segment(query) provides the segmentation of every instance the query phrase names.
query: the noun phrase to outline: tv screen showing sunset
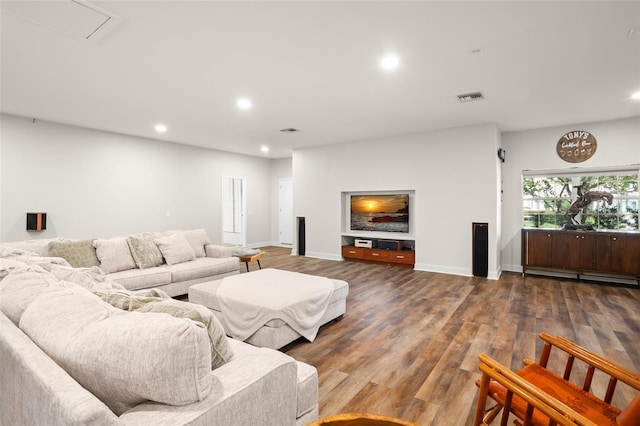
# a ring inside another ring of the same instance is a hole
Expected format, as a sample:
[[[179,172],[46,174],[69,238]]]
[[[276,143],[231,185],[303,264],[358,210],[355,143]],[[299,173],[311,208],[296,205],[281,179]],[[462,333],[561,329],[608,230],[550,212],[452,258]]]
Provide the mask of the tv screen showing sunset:
[[[409,194],[394,194],[392,195],[355,195],[351,197],[351,230],[377,231],[388,232],[409,232]]]

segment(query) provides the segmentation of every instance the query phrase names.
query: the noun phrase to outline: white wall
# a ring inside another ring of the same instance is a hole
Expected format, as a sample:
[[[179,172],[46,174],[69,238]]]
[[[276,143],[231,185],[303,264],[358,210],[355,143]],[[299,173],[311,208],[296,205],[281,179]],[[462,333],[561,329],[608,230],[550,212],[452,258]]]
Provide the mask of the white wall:
[[[271,181],[270,185],[271,219],[271,226],[270,231],[271,241],[273,245],[279,245],[280,238],[279,231],[279,188],[280,178],[292,178],[292,162],[291,158],[286,158],[282,159],[275,159],[271,161]]]
[[[226,175],[241,176],[247,179],[247,207],[250,212],[247,227],[248,243],[270,241],[271,216],[270,159],[246,156],[47,122],[1,114],[0,199],[0,241],[5,241],[63,236],[73,238],[106,237],[153,230],[205,228],[214,241],[221,242],[221,176]],[[39,233],[25,231],[25,212],[42,211],[47,213],[47,230]]]
[[[494,123],[390,138],[296,150],[293,154],[294,215],[306,218],[306,256],[341,259],[341,192],[415,190],[415,207],[416,269],[467,275],[472,274],[472,222],[489,222],[489,276],[494,278],[499,275],[499,234],[500,218],[499,182],[500,164],[496,154],[500,143],[500,133]]]
[[[503,145],[506,152],[506,161],[504,165],[504,186],[502,252],[502,262],[503,270],[521,272],[520,245],[520,232],[522,224],[521,178],[523,170],[541,170],[600,167],[613,167],[640,163],[640,116],[619,120],[562,126],[518,132],[504,132],[502,138]],[[582,163],[569,163],[559,158],[556,152],[556,145],[561,136],[572,130],[584,130],[594,135],[597,141],[597,151],[593,157]]]

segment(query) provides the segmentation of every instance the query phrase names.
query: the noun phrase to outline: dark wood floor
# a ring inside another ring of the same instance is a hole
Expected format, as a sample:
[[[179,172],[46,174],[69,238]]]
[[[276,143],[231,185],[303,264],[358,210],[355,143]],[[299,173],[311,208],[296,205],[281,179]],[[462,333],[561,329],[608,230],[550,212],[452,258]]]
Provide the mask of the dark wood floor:
[[[523,277],[514,273],[503,273],[499,280],[439,274],[389,266],[323,260],[290,255],[289,248],[267,247],[262,266],[325,276],[345,280],[350,284],[346,313],[341,321],[323,326],[313,344],[299,339],[281,350],[318,368],[320,415],[325,416],[345,412],[367,412],[400,417],[425,425],[470,425],[476,397],[475,380],[479,377],[477,355],[483,351],[513,369],[520,369],[523,358],[537,359],[541,348],[537,334],[542,332],[566,337],[636,372],[640,372],[640,289],[542,277]],[[622,384],[614,401],[619,406],[625,406],[636,393]],[[603,386],[597,379],[593,389]]]

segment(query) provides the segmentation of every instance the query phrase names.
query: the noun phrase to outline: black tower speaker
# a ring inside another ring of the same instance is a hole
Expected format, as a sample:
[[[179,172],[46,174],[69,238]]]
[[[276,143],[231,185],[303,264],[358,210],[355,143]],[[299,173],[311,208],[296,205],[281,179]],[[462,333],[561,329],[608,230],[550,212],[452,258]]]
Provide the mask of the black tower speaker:
[[[473,239],[473,276],[488,277],[488,223],[478,223],[474,222],[472,225]]]
[[[305,218],[303,217],[297,217],[298,239],[298,255],[303,256],[304,256],[306,251],[305,244]]]

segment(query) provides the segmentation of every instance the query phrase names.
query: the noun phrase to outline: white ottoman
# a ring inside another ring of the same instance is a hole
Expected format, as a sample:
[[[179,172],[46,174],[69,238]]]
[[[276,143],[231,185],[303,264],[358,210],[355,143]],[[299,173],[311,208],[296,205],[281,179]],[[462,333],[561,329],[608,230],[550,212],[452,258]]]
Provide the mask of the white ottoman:
[[[272,319],[265,324],[245,341],[255,346],[278,349],[301,337],[301,336],[281,319]],[[223,280],[214,280],[193,285],[189,288],[188,297],[190,302],[199,304],[205,306],[210,309],[223,324],[225,323],[217,296],[217,290]],[[327,309],[320,323],[325,324],[335,319],[339,320],[346,311],[346,300],[349,289],[348,283],[342,280],[331,279],[334,289]],[[280,271],[286,274],[287,271]]]

